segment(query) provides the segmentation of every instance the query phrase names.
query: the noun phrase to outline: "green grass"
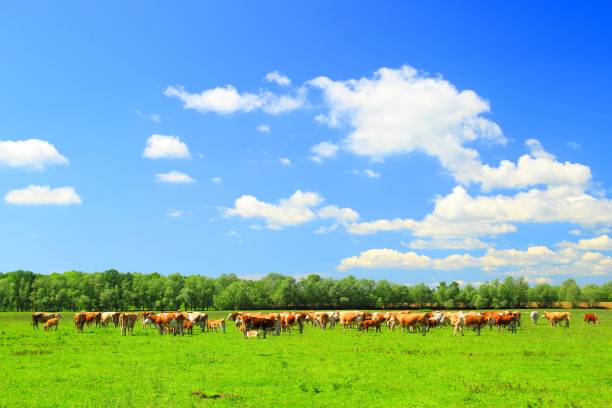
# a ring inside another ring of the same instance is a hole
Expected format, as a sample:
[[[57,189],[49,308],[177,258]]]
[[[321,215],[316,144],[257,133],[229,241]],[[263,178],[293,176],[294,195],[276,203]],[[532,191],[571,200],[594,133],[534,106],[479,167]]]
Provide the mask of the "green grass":
[[[71,314],[65,313],[57,332],[33,331],[28,313],[0,313],[0,406],[38,407],[115,406],[238,406],[242,407],[281,406],[322,407],[419,406],[601,407],[612,407],[612,311],[597,311],[601,320],[599,327],[585,326],[581,320],[585,310],[574,310],[570,329],[548,327],[542,319],[536,328],[527,323],[514,334],[485,329],[479,338],[471,330],[463,337],[453,337],[451,328],[434,329],[426,336],[384,330],[380,333],[344,332],[340,329],[324,331],[307,326],[303,335],[295,334],[265,339],[243,339],[230,323],[226,334],[202,333],[196,328],[193,336],[175,337],[141,329],[138,321],[133,337],[121,337],[118,328],[88,328],[83,334],[74,332]],[[217,399],[204,399],[193,392],[226,395]],[[213,318],[224,313],[211,313]]]

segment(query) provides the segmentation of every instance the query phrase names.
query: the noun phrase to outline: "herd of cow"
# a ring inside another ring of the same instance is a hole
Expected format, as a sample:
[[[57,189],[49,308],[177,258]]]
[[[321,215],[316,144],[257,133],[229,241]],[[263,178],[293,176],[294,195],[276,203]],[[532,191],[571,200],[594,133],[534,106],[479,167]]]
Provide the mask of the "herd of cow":
[[[197,312],[173,312],[157,313],[148,311],[138,313],[120,312],[79,312],[74,315],[74,324],[77,332],[82,332],[85,326],[107,327],[111,324],[121,329],[121,335],[133,334],[134,325],[140,319],[143,329],[154,327],[162,334],[193,334],[193,327],[198,326],[204,331],[211,331],[225,333],[225,320],[233,321],[236,329],[242,332],[245,338],[263,336],[271,334],[279,335],[283,332],[291,332],[296,324],[301,335],[306,323],[321,329],[333,329],[338,323],[345,331],[356,329],[367,333],[371,329],[379,333],[383,325],[392,331],[399,327],[403,331],[419,332],[425,335],[431,329],[437,327],[452,326],[454,335],[464,335],[465,328],[471,328],[479,335],[482,328],[488,326],[491,330],[495,325],[500,333],[503,328],[515,333],[521,322],[521,313],[517,311],[487,312],[436,312],[414,313],[410,311],[392,312],[333,311],[329,312],[293,312],[271,313],[239,312],[230,313],[226,319],[210,320],[207,313]],[[44,331],[57,329],[62,314],[54,313],[34,312],[32,316],[32,326],[37,329],[40,322],[44,324]],[[559,324],[569,329],[570,319],[570,312],[546,312],[542,314],[553,328]],[[585,324],[599,324],[598,315],[588,312],[583,319]],[[537,324],[540,314],[536,311],[532,311],[529,316],[533,325]]]

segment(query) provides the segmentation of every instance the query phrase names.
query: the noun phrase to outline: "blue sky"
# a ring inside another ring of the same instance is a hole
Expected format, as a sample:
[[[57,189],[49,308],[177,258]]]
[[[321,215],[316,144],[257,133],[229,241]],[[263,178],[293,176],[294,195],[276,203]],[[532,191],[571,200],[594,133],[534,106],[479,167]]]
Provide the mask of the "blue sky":
[[[611,8],[607,3],[536,5],[526,2],[493,5],[483,2],[380,2],[373,4],[349,2],[266,3],[265,7],[247,1],[220,5],[185,2],[180,6],[146,2],[110,2],[78,5],[56,2],[28,9],[16,3],[5,6],[0,17],[0,195],[0,270],[27,269],[45,273],[74,269],[93,271],[113,268],[128,271],[217,275],[232,272],[253,278],[273,271],[298,276],[310,273],[390,279],[402,283],[458,280],[476,282],[507,276],[525,276],[532,282],[558,282],[570,276],[583,283],[608,281],[612,270],[612,166],[609,159],[612,131],[612,47]]]

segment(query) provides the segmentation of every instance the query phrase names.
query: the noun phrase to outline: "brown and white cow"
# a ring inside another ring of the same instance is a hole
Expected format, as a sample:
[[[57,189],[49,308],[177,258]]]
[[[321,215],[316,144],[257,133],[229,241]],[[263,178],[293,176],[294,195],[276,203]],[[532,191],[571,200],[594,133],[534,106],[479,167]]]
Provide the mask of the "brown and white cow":
[[[417,330],[421,331],[424,336],[426,334],[427,330],[428,319],[432,317],[432,312],[425,312],[427,313],[411,314],[407,314],[401,313],[395,315],[398,320],[399,324],[402,328],[402,333],[408,329],[411,331]]]
[[[127,333],[133,336],[133,330],[137,320],[138,320],[138,315],[135,313],[120,313],[118,319],[121,330],[121,335],[126,337]]]
[[[100,320],[100,324],[105,327],[107,327],[109,323],[113,322],[113,324],[116,329],[119,325],[119,317],[121,313],[119,312],[102,312],[101,315]]]
[[[189,321],[195,325],[198,325],[201,329],[201,331],[205,331],[207,327],[207,323],[208,319],[209,318],[208,313],[196,312],[190,312],[186,314],[186,316]]]
[[[220,333],[225,333],[225,322],[224,318],[219,320],[208,320],[207,323],[207,330],[210,331],[214,331],[215,333],[220,330],[222,332]]]
[[[168,312],[170,313],[150,314],[146,316],[145,321],[153,324],[158,330],[161,335],[163,335],[166,328],[176,336],[178,334],[184,335],[184,330],[183,323],[185,319],[183,313],[177,312]]]
[[[503,315],[498,315],[494,318],[495,320],[495,324],[498,329],[498,333],[500,333],[502,327],[507,328],[513,333],[516,333],[517,319],[516,315],[512,314],[505,314]]]
[[[35,313],[32,313],[32,320],[31,324],[34,329],[39,329],[38,324],[41,323],[45,323],[49,320],[55,318],[59,319],[62,317],[61,314],[57,313],[33,312]]]
[[[593,323],[591,324],[595,325],[599,324],[599,320],[597,314],[592,313],[588,313],[584,315],[584,323],[588,324]]]
[[[564,321],[566,322],[565,327],[569,329],[570,317],[570,313],[568,312],[551,312],[545,311],[547,312],[543,312],[543,316],[548,320],[551,326],[552,327],[556,327],[560,322]]]
[[[470,327],[474,329],[477,333],[477,335],[480,335],[480,331],[483,326],[485,326],[488,320],[484,315],[480,313],[473,313],[455,313],[451,318],[451,325],[455,328],[454,332],[455,336],[459,331],[463,336],[463,329],[466,327]]]
[[[345,312],[339,312],[339,323],[343,325],[343,330],[350,330],[357,324],[364,319],[364,312],[358,311],[349,311]]]
[[[53,318],[48,320],[47,320],[44,325],[44,331],[47,331],[52,329],[57,330],[59,322],[59,318]]]
[[[264,338],[273,331],[274,331],[276,335],[280,335],[280,314],[244,314],[241,316],[242,324],[241,330],[243,331],[245,339],[247,336],[247,332],[254,330],[262,330]]]

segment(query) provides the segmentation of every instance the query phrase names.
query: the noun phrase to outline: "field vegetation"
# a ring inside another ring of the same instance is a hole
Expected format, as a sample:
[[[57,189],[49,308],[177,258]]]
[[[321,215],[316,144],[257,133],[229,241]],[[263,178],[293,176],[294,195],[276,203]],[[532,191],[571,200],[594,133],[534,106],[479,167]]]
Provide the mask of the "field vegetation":
[[[57,331],[32,330],[29,313],[0,313],[0,407],[36,407],[225,406],[255,407],[270,406],[324,407],[386,406],[525,407],[612,407],[612,310],[572,310],[572,324],[568,330],[562,327],[550,328],[544,320],[532,327],[525,312],[518,333],[485,329],[479,338],[471,330],[463,337],[453,337],[451,328],[432,329],[426,336],[383,329],[382,333],[343,332],[341,327],[324,331],[307,325],[303,335],[282,333],[279,337],[244,339],[229,322],[226,334],[201,332],[198,327],[192,336],[161,335],[152,329],[143,330],[138,322],[133,336],[120,337],[119,329],[89,327],[82,333],[75,333],[71,313],[64,313]],[[585,312],[598,312],[601,322],[597,327],[584,325],[581,320]],[[211,318],[225,317],[226,312],[211,312]]]

